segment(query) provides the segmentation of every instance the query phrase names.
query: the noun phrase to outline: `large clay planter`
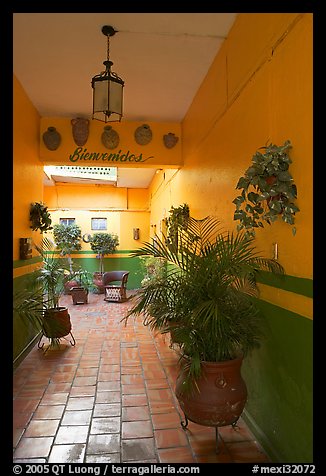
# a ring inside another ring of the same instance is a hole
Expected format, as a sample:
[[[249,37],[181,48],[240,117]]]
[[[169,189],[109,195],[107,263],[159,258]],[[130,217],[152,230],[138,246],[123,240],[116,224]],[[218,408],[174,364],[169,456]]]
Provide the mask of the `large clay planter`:
[[[71,322],[69,313],[67,307],[59,307],[55,308],[46,310],[44,315],[43,332],[44,335],[49,338],[59,338],[63,337],[67,335],[71,332]]]
[[[202,376],[197,381],[199,391],[195,388],[189,392],[184,392],[182,388],[185,374],[182,368],[176,382],[176,396],[183,411],[187,419],[201,425],[208,426],[217,427],[230,425],[235,423],[241,415],[247,400],[247,390],[246,385],[241,375],[241,370],[242,358],[238,358],[233,360],[221,362],[202,362]]]

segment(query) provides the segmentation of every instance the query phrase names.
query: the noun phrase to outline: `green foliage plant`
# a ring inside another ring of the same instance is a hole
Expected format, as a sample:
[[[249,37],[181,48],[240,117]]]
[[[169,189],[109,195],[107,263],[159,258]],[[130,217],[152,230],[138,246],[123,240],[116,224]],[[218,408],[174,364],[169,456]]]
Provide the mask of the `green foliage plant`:
[[[154,280],[160,280],[165,276],[166,272],[166,260],[161,258],[157,258],[150,256],[141,256],[140,259],[141,266],[144,277],[141,281],[141,285],[143,286]]]
[[[166,238],[167,242],[171,244],[178,239],[178,232],[179,228],[186,228],[190,212],[188,203],[183,204],[176,207],[172,206],[169,211],[169,215],[166,220],[167,230],[167,236]]]
[[[71,256],[71,252],[81,250],[81,238],[82,240],[81,232],[81,228],[76,224],[64,225],[66,224],[55,224],[53,227],[53,234],[54,240],[58,250],[60,250],[62,256],[67,256],[69,266],[70,274],[73,274],[73,262]]]
[[[289,171],[289,167],[292,162],[288,154],[288,150],[292,147],[290,141],[286,140],[282,146],[271,144],[268,146],[259,148],[252,158],[252,164],[245,172],[236,185],[236,189],[243,191],[233,201],[236,207],[234,214],[234,220],[238,221],[237,230],[245,230],[247,236],[254,236],[257,228],[264,228],[264,222],[270,225],[281,217],[284,222],[293,226],[295,222],[295,214],[300,210],[294,202],[297,197],[297,189],[292,176]],[[294,225],[292,231],[295,236],[296,230],[295,226]]]
[[[256,275],[261,269],[280,274],[284,273],[283,267],[275,260],[262,257],[256,250],[253,237],[249,237],[243,232],[232,233],[221,231],[219,219],[208,216],[201,221],[189,216],[186,227],[180,225],[177,230],[178,238],[170,242],[157,236],[155,244],[149,242],[133,252],[131,256],[140,257],[145,256],[165,260],[168,265],[165,275],[156,280],[150,280],[136,292],[134,304],[123,320],[126,324],[130,317],[141,317],[143,324],[156,332],[170,333],[171,343],[179,349],[181,360],[186,360],[187,375],[184,388],[192,387],[193,382],[201,375],[201,361],[220,362],[247,355],[250,351],[259,346],[264,333],[262,316],[257,305],[258,289],[256,283]]]
[[[35,249],[37,250],[42,258],[42,266],[31,273],[25,289],[21,290],[14,294],[13,305],[14,310],[21,318],[23,322],[30,323],[35,330],[39,331],[43,328],[45,320],[45,314],[48,310],[60,308],[59,301],[60,297],[64,291],[65,274],[67,271],[65,260],[57,257],[55,244],[49,239],[44,236],[40,245],[34,244]]]
[[[100,273],[104,273],[104,255],[110,254],[114,252],[119,244],[119,240],[117,235],[112,233],[94,233],[89,241],[92,251],[96,252],[98,257],[100,261]]]
[[[29,218],[31,223],[30,228],[34,231],[40,230],[41,234],[48,231],[52,229],[52,221],[50,213],[48,211],[48,207],[44,203],[40,202],[35,202],[30,205],[30,209]]]

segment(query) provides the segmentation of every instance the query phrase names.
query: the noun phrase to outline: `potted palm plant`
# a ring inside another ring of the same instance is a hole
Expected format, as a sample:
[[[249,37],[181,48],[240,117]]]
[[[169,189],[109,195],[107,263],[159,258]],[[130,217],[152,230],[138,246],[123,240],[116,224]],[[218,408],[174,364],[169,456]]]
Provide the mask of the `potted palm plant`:
[[[94,233],[89,241],[92,251],[96,252],[100,263],[100,268],[98,272],[93,273],[93,280],[94,284],[97,288],[99,293],[104,293],[104,289],[102,281],[104,270],[104,255],[110,254],[114,252],[119,244],[119,240],[117,235],[112,233]]]
[[[150,280],[138,290],[133,306],[124,318],[125,323],[132,316],[140,316],[144,324],[149,326],[152,330],[170,334],[173,348],[178,350],[180,357],[180,370],[176,385],[176,396],[185,415],[185,422],[181,423],[186,428],[188,420],[207,426],[219,427],[236,423],[244,408],[247,397],[247,388],[241,376],[241,366],[243,358],[259,345],[263,334],[263,319],[255,299],[258,295],[255,277],[261,269],[281,274],[285,271],[277,261],[259,256],[255,248],[253,238],[246,236],[244,232],[232,233],[221,231],[219,221],[212,216],[199,220],[189,216],[186,223],[174,230],[178,235],[178,239],[160,239],[157,235],[155,246],[151,243],[146,243],[131,255],[138,257],[149,256],[166,260],[167,271],[160,279]]]
[[[60,343],[60,339],[68,335],[71,335],[71,344],[75,346],[75,340],[71,332],[72,327],[69,313],[67,307],[61,306],[59,300],[64,290],[65,272],[67,271],[64,260],[55,256],[55,245],[47,238],[43,238],[40,245],[34,244],[35,249],[38,251],[42,258],[42,266],[34,271],[31,275],[28,283],[26,289],[18,292],[14,295],[14,310],[24,320],[29,321],[37,331],[41,331],[38,347],[41,348],[44,344],[41,345],[41,341],[44,335],[50,340],[50,346],[54,346]]]

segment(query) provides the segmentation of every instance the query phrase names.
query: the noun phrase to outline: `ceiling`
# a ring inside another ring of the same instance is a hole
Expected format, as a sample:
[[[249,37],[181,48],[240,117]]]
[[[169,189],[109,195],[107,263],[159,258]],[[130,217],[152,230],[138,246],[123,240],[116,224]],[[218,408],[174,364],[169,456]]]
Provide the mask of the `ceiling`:
[[[112,70],[124,80],[124,112],[122,121],[169,122],[181,122],[206,74],[235,19],[237,13],[14,13],[13,18],[13,65],[14,73],[21,83],[41,117],[82,117],[91,118],[92,106],[91,78],[104,70],[103,62],[107,57],[107,39],[101,31],[103,25],[111,25],[117,32],[110,40],[110,59],[113,63]],[[156,170],[119,169],[117,186],[147,188]]]

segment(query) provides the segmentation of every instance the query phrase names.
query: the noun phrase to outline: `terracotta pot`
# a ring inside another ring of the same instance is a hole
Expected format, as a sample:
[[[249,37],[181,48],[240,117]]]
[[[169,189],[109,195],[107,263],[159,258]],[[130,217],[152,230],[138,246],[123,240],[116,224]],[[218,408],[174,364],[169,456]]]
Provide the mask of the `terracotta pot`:
[[[81,286],[78,286],[71,288],[71,294],[73,302],[74,305],[79,304],[87,304],[88,302],[88,290]]]
[[[43,330],[44,335],[49,338],[60,338],[65,336],[69,334],[71,330],[71,322],[69,313],[67,307],[59,307],[57,308],[49,309],[45,311],[44,317]]]
[[[233,360],[221,362],[202,362],[202,374],[201,378],[197,380],[198,390],[194,387],[192,391],[186,393],[182,389],[185,374],[182,367],[176,382],[176,396],[183,411],[186,417],[190,420],[201,425],[219,427],[233,424],[238,420],[241,415],[247,400],[247,387],[241,375],[241,370],[242,358],[238,358]]]

